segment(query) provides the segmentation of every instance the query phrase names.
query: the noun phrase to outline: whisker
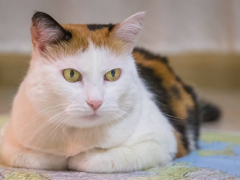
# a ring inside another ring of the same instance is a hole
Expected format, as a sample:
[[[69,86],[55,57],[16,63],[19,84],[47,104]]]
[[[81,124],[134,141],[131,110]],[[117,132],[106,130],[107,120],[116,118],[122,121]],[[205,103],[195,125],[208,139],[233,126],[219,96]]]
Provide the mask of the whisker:
[[[61,129],[61,127],[63,123],[66,119],[64,116],[58,123],[58,125],[51,131],[52,132],[47,135],[49,136],[47,136],[45,141],[49,138],[50,138],[53,133],[54,132],[55,132],[54,137],[53,135],[50,141],[50,144],[52,142],[59,129]]]
[[[48,113],[63,109],[65,108],[63,107],[60,106],[66,105],[66,103],[62,104],[61,104],[49,107],[45,109],[33,116],[29,122],[24,126],[18,130],[18,131],[22,130],[28,126],[33,122],[43,115],[47,114]],[[59,108],[58,108],[59,106],[61,107]],[[50,111],[47,111],[48,110]]]
[[[121,104],[118,106],[123,107],[130,107],[131,108],[135,106],[133,105]]]
[[[65,114],[65,112],[61,112],[57,114],[45,122],[33,132],[33,136],[32,134],[31,139],[30,137],[26,143],[28,143],[26,144],[30,143],[30,141],[34,138],[32,137],[36,137],[34,136],[38,133],[52,121],[58,117],[63,114]]]
[[[56,129],[55,132],[56,131],[54,135],[52,137],[50,141],[50,144],[54,139],[54,138],[64,125],[66,125],[67,122],[68,124],[68,122],[73,120],[77,115],[77,113],[72,114],[69,118],[63,118],[63,119],[60,123],[59,122],[60,126],[58,124],[57,128],[54,129]],[[54,130],[52,131],[53,133],[54,131]],[[50,134],[49,136],[51,136]]]
[[[180,118],[167,114],[162,112],[164,115],[176,120],[182,121],[183,120],[187,120],[185,119]]]
[[[171,109],[170,106],[167,105],[155,99],[154,98],[154,102],[158,103],[167,107],[170,109]]]
[[[118,116],[115,116],[114,119],[117,120],[121,119],[122,118],[127,118],[129,116],[129,112],[128,114],[127,112],[122,110],[118,110],[117,113]]]

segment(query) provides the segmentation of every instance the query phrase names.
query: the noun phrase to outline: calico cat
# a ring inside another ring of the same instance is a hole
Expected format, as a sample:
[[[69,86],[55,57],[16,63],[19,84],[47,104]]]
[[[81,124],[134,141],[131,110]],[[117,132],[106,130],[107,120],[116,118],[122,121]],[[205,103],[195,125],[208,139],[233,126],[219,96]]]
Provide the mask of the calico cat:
[[[184,156],[198,147],[198,142],[200,123],[203,116],[203,108],[197,96],[192,88],[181,81],[179,77],[175,75],[166,58],[159,56],[138,48],[134,48],[136,39],[142,27],[145,13],[141,12],[130,17],[121,23],[104,25],[90,24],[86,25],[74,24],[61,25],[48,15],[41,12],[36,12],[32,19],[31,31],[33,47],[32,58],[29,70],[19,89],[14,101],[10,120],[2,131],[1,142],[1,157],[5,165],[15,167],[56,170],[69,169],[79,171],[104,173],[117,172],[130,172],[167,164],[176,158]],[[204,117],[211,113],[209,109],[218,111],[214,106],[208,105]]]

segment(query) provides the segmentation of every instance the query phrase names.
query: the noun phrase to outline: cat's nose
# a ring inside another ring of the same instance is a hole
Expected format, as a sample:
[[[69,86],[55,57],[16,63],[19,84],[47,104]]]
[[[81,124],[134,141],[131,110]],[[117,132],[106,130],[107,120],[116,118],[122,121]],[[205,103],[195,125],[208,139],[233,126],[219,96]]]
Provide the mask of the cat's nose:
[[[102,101],[100,100],[90,100],[92,101],[87,101],[87,104],[94,110],[96,110],[102,105]]]

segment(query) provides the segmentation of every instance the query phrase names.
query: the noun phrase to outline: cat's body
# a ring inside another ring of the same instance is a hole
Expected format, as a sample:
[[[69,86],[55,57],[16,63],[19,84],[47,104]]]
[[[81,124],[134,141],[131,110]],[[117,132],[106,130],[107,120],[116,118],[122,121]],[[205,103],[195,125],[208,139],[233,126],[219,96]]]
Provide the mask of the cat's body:
[[[2,134],[2,150],[1,155],[4,162],[7,166],[41,169],[68,169],[91,172],[125,172],[140,170],[165,164],[178,157],[182,157],[192,150],[197,148],[201,110],[196,96],[192,89],[186,85],[173,73],[166,59],[152,54],[140,49],[133,49],[135,39],[141,27],[143,21],[144,13],[139,13],[116,25],[62,25],[62,27],[47,15],[43,13],[36,13],[33,18],[32,35],[34,47],[30,69],[19,90],[14,101],[11,119],[6,125]],[[65,81],[62,70],[70,68],[81,72],[81,79],[73,83]],[[121,74],[117,80],[112,82],[106,80],[106,73],[114,69],[112,76],[121,68]]]

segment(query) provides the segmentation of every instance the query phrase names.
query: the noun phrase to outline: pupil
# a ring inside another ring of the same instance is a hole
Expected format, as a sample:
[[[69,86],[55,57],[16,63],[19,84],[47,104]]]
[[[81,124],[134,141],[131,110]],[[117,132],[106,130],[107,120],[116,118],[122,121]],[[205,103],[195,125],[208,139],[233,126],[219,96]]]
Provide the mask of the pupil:
[[[112,70],[111,73],[112,77],[116,76],[115,75],[115,70]]]
[[[74,71],[72,70],[71,70],[70,75],[71,79],[74,75]]]

